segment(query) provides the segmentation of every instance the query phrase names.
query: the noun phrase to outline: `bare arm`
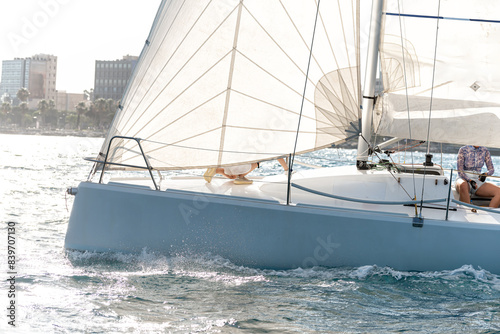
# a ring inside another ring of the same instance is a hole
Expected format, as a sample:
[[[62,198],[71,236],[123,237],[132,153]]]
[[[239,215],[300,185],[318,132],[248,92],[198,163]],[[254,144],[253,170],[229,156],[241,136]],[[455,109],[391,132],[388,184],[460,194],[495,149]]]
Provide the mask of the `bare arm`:
[[[463,171],[465,170],[465,159],[463,149],[461,148],[458,153],[457,160],[457,168],[459,177],[467,181],[467,182],[471,180],[470,179]]]
[[[489,151],[486,151],[485,160],[486,165],[488,170],[487,174],[491,176],[492,175],[494,174],[494,166],[492,162],[491,156]]]

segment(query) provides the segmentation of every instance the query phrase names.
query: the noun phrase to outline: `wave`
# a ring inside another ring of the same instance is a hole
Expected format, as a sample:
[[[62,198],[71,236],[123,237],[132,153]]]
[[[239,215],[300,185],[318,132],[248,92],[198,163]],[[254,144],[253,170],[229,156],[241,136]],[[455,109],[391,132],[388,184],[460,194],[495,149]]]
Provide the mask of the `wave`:
[[[500,291],[500,276],[491,273],[486,270],[467,265],[451,270],[418,272],[396,270],[392,268],[369,265],[357,267],[325,268],[327,267],[300,268],[284,270],[260,269],[237,265],[220,256],[211,254],[180,254],[173,256],[166,256],[144,248],[140,254],[113,253],[109,252],[102,253],[96,252],[66,251],[67,257],[74,266],[93,270],[120,271],[125,275],[130,274],[153,275],[166,274],[192,277],[200,279],[224,282],[234,284],[241,284],[250,282],[267,281],[277,278],[294,278],[321,281],[343,280],[372,281],[388,279],[395,281],[408,280],[435,280],[448,281],[466,280],[489,284],[491,288]]]
[[[475,268],[471,265],[464,265],[459,268],[451,270],[421,272],[407,271],[401,271],[395,270],[389,267],[379,267],[375,265],[371,265],[367,266],[364,266],[354,269],[350,276],[359,279],[366,279],[375,276],[390,276],[397,280],[399,280],[411,277],[430,278],[436,278],[452,280],[463,278],[472,278],[479,281],[488,282],[493,282],[496,284],[500,284],[500,276],[491,273],[481,268]]]

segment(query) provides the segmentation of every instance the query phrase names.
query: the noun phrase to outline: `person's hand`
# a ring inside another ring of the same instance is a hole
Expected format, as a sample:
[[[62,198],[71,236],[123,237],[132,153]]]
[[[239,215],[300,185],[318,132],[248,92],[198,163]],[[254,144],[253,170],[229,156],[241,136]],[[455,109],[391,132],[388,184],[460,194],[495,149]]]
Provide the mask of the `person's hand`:
[[[475,181],[471,180],[469,182],[472,188],[472,189],[476,190],[477,188],[477,183]]]
[[[480,174],[478,178],[481,182],[485,182],[487,175],[488,177],[487,173],[484,173]]]

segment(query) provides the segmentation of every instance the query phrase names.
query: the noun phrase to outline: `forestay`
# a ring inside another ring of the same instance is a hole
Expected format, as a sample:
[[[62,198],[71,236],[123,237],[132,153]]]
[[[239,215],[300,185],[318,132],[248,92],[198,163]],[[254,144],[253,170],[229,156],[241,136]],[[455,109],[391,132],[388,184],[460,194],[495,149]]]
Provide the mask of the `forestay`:
[[[420,1],[402,0],[392,0],[387,2],[384,10],[380,51],[385,94],[376,106],[376,116],[378,124],[377,134],[381,135],[449,143],[482,145],[490,147],[500,147],[500,137],[497,132],[500,127],[500,64],[498,58],[500,51],[500,2],[492,0],[424,0]],[[431,111],[430,134],[428,138],[429,115]]]
[[[315,0],[280,1],[276,0],[201,0],[191,1],[171,0],[162,2],[147,42],[101,151],[100,160],[104,155],[113,136],[127,136],[139,138],[153,169],[179,169],[238,164],[275,158],[293,152],[318,4]],[[344,140],[351,134],[345,130],[359,119],[359,3],[355,0],[321,1],[296,152],[304,152],[321,148]],[[145,166],[135,140],[117,140],[112,143],[108,162]]]

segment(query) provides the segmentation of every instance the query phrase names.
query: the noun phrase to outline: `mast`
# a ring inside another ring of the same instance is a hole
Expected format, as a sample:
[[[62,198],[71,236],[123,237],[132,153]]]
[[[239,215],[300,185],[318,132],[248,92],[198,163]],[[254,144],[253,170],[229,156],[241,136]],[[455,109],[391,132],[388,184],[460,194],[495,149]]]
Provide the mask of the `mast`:
[[[363,91],[362,110],[362,131],[358,140],[358,144],[357,165],[358,169],[368,169],[368,157],[371,152],[369,152],[369,144],[372,134],[372,115],[374,100],[376,76],[376,72],[378,67],[378,51],[380,39],[382,10],[383,6],[383,0],[373,0],[372,4],[372,8],[367,56],[367,60],[365,78],[365,82]]]

